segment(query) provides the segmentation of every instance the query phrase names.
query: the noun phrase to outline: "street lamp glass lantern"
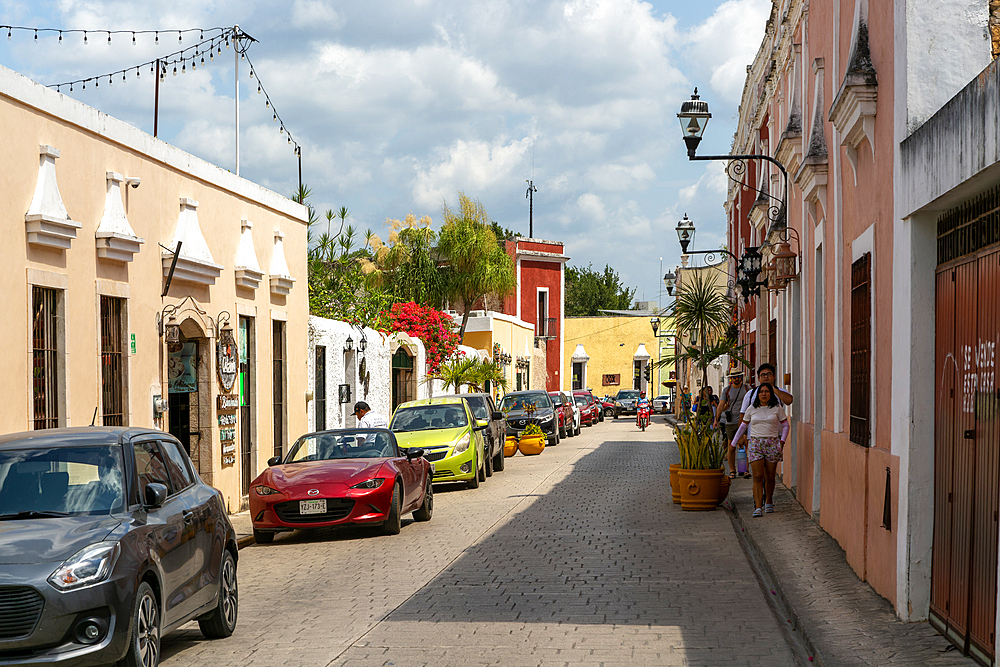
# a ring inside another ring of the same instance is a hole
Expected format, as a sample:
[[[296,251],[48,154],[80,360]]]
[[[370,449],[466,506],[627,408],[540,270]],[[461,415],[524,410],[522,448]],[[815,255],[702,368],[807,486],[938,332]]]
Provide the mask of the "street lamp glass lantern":
[[[774,249],[775,279],[781,286],[785,286],[789,281],[796,279],[797,275],[796,265],[797,255],[792,251],[789,243],[785,241],[781,241],[776,244]]]
[[[658,331],[660,321],[657,316],[650,317],[650,321],[653,331],[655,337]]]
[[[680,111],[677,115],[682,131],[683,138],[690,153],[693,154],[701,139],[704,131],[711,116],[707,102],[701,101],[696,88],[690,100],[683,102]]]
[[[695,227],[693,221],[690,220],[685,213],[683,219],[677,223],[676,230],[683,254],[686,254],[689,244],[693,243],[695,235]]]
[[[663,278],[664,282],[668,295],[672,296],[675,284],[675,274],[672,272],[667,272]]]

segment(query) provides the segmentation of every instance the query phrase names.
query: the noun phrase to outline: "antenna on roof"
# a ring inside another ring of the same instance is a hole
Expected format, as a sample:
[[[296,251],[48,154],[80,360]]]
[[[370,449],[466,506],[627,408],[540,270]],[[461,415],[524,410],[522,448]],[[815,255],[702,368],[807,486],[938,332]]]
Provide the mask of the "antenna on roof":
[[[98,407],[100,406],[95,406],[95,409],[94,414],[92,420],[91,426],[95,426],[97,413],[98,413]]]

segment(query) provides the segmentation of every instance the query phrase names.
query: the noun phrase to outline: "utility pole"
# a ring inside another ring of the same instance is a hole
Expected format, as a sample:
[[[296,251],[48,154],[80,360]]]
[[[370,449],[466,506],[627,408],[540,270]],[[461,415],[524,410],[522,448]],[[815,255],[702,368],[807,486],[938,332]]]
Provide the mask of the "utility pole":
[[[240,122],[239,68],[240,56],[239,42],[240,32],[238,24],[234,26],[233,41],[235,61],[235,74],[234,78],[235,82],[235,175],[239,177],[240,171],[240,151],[239,144]]]
[[[156,72],[154,95],[154,120],[153,135],[155,139],[158,134],[158,108],[160,80],[162,75],[160,59],[157,59],[155,64]]]
[[[533,194],[538,191],[533,184],[533,180],[525,180],[529,184],[526,193],[526,198],[529,198],[529,238],[534,238],[533,233]]]

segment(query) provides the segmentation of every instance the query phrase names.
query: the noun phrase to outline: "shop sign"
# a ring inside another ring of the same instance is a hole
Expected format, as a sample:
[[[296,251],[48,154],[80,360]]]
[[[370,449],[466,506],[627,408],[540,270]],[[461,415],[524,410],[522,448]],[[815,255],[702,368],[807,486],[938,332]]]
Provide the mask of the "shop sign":
[[[620,385],[620,374],[604,374],[602,377],[602,384],[605,386],[615,386]]]
[[[217,411],[235,411],[239,406],[239,397],[235,395],[218,394],[217,397]]]
[[[238,371],[238,355],[237,346],[231,329],[223,329],[219,334],[217,342],[217,370],[220,382],[226,392],[232,391]]]
[[[235,427],[220,428],[220,440],[225,442],[228,441],[235,441],[236,435],[236,431]]]

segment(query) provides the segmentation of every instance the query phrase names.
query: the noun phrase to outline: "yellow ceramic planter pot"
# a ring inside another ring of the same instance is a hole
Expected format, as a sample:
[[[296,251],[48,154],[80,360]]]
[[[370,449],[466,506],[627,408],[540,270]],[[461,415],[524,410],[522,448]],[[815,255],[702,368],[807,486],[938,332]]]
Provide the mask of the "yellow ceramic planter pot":
[[[677,472],[681,491],[681,507],[685,510],[714,510],[719,503],[719,493],[724,469],[704,470],[688,470],[682,469]]]
[[[523,455],[536,455],[541,454],[545,447],[545,439],[543,435],[536,436],[522,436],[518,443],[518,448]]]
[[[505,458],[514,456],[518,450],[518,442],[517,438],[512,436],[508,436],[505,441],[504,448],[504,454]]]

